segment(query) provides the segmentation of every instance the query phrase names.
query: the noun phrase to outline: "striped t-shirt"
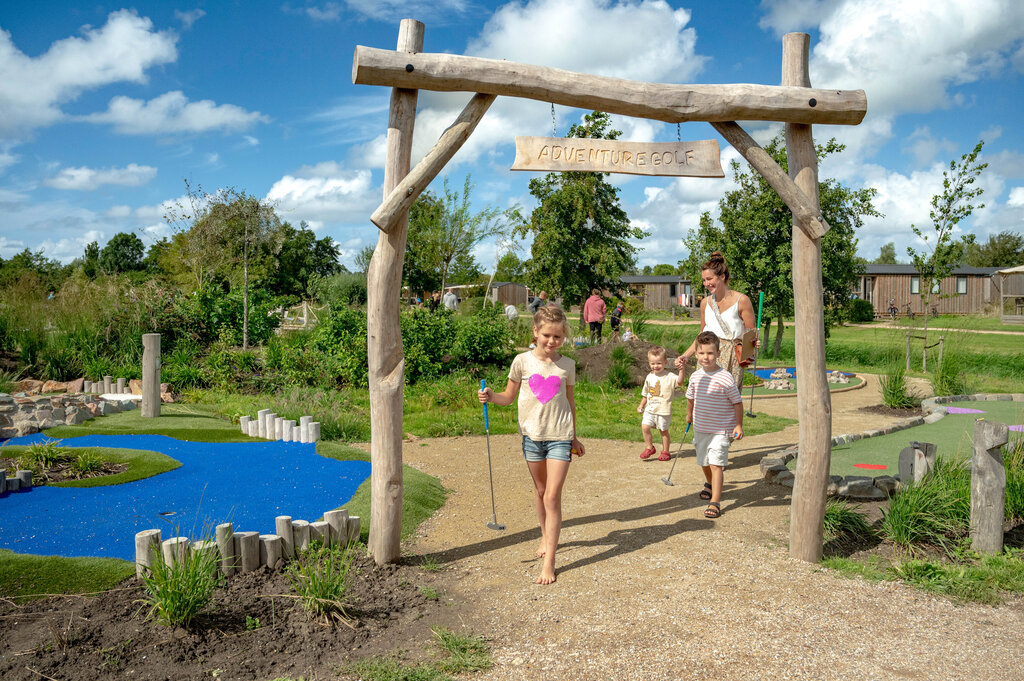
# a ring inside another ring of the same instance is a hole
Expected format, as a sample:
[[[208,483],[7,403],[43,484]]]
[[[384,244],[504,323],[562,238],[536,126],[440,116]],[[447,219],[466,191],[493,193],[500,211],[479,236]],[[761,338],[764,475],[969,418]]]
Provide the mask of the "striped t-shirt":
[[[700,433],[730,434],[737,424],[734,405],[741,404],[741,397],[731,373],[717,367],[709,374],[699,367],[690,377],[686,392],[686,398],[694,400],[693,419],[693,428]]]

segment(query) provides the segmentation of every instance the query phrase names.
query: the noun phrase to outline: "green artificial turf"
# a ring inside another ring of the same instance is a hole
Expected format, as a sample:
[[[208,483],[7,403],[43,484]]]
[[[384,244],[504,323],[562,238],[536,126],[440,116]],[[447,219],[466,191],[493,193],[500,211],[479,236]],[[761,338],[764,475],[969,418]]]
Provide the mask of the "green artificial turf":
[[[768,389],[761,386],[755,386],[753,390],[755,397],[763,395],[795,395],[797,391],[798,381],[794,378],[789,378],[790,382],[794,385],[794,389],[789,391]],[[828,383],[830,391],[834,391],[839,389],[855,387],[863,383],[865,379],[853,376],[848,383]],[[750,399],[751,387],[748,385],[743,388],[742,393],[746,401]]]
[[[972,455],[974,422],[979,418],[1002,422],[1009,425],[1024,424],[1024,403],[1003,401],[972,401],[947,404],[941,406],[970,408],[982,410],[986,414],[949,414],[936,423],[923,425],[881,436],[859,440],[846,445],[832,446],[830,473],[834,475],[864,475],[868,476],[897,475],[899,452],[913,441],[936,443],[938,455],[965,458]],[[855,468],[856,463],[887,465],[887,469],[879,470]],[[870,415],[865,415],[863,431],[879,427],[881,423],[875,423]],[[1010,431],[1010,442],[1020,439],[1024,434]],[[789,467],[795,469],[796,462],[792,461]]]
[[[213,409],[198,405],[180,404],[166,404],[161,406],[161,415],[157,418],[142,418],[140,409],[95,418],[77,426],[59,426],[45,431],[48,437],[59,439],[95,434],[111,435],[116,434],[152,434],[163,435],[185,441],[218,442],[241,442],[258,440],[242,434],[238,426],[216,414]]]
[[[0,596],[20,600],[30,596],[70,593],[91,594],[108,590],[135,573],[135,566],[132,562],[109,558],[71,558],[18,554],[0,548]]]

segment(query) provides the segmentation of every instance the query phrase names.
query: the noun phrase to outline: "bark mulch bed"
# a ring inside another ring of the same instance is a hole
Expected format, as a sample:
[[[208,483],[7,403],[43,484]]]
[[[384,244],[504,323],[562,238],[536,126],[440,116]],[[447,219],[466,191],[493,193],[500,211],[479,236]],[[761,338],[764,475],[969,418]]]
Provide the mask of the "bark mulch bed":
[[[868,414],[879,415],[892,418],[908,418],[923,415],[919,407],[901,408],[891,408],[884,405],[871,405],[858,408],[859,412]]]
[[[448,587],[452,576],[425,570],[410,563],[380,566],[361,553],[352,564],[358,570],[351,587],[352,603],[350,622],[330,625],[310,619],[302,609],[286,574],[264,569],[230,578],[215,594],[215,602],[186,629],[166,627],[148,618],[142,585],[133,579],[97,596],[59,596],[18,604],[6,599],[0,600],[0,678],[10,681],[52,679],[67,681],[123,678],[180,681],[199,679],[243,680],[287,678],[347,678],[345,666],[359,659],[401,651],[411,663],[430,658],[431,626],[461,629],[462,611]]]

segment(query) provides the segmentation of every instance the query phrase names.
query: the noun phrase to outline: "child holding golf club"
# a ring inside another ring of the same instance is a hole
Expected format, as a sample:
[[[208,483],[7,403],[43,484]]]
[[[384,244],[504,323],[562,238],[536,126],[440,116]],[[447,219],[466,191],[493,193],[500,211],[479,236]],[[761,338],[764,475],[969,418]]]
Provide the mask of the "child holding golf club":
[[[552,584],[555,580],[555,558],[562,521],[561,495],[572,455],[583,456],[586,450],[576,435],[576,412],[573,389],[575,382],[575,362],[558,352],[569,332],[567,318],[560,307],[549,305],[538,309],[534,316],[533,332],[536,347],[515,357],[509,371],[509,380],[504,391],[497,393],[486,387],[478,392],[479,402],[507,406],[517,399],[518,419],[523,451],[534,485],[536,510],[541,530],[541,541],[536,553],[543,561],[537,584]]]
[[[671,457],[669,428],[672,412],[672,403],[676,389],[685,382],[685,365],[679,369],[677,374],[666,370],[666,348],[655,346],[648,351],[648,359],[651,372],[646,377],[642,391],[642,398],[637,412],[643,414],[641,428],[645,446],[640,458],[645,460],[653,456],[657,449],[653,446],[652,427],[660,431],[662,444],[662,451],[657,460],[668,461]]]
[[[692,423],[694,430],[693,442],[696,450],[697,462],[702,468],[706,479],[704,487],[698,495],[710,503],[703,513],[706,518],[718,518],[721,514],[721,498],[724,470],[728,463],[728,453],[731,439],[741,439],[743,435],[743,410],[740,394],[731,373],[719,366],[720,339],[713,331],[702,331],[696,338],[694,345],[698,368],[690,377],[686,392],[687,402],[687,423]]]

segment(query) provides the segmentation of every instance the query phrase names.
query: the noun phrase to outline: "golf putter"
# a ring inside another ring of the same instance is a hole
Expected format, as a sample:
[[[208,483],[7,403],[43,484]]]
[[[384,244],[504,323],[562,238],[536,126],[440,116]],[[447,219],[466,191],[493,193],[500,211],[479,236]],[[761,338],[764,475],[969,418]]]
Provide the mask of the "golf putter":
[[[505,526],[497,522],[493,484],[493,477],[491,461],[491,456],[489,444],[489,425],[487,404],[486,401],[483,405],[487,451],[490,490],[492,505],[492,521],[487,523],[488,528],[494,530],[506,530]],[[486,383],[484,379],[481,379],[481,390],[485,389]]]
[[[685,442],[685,438],[689,431],[692,423],[688,423],[681,442],[680,444],[680,448],[673,460],[669,475],[665,478],[661,478],[663,483],[668,486],[674,486],[674,484],[671,480],[671,476],[674,471],[675,464],[682,452],[682,448]]]
[[[748,410],[745,414],[748,418],[757,418],[752,409],[754,398],[754,390],[755,386],[752,383],[751,388],[750,402]],[[757,327],[760,332],[762,307],[763,309],[764,292],[760,291],[757,321]],[[758,360],[759,351],[755,355],[753,366],[753,374],[756,381],[757,358]]]

